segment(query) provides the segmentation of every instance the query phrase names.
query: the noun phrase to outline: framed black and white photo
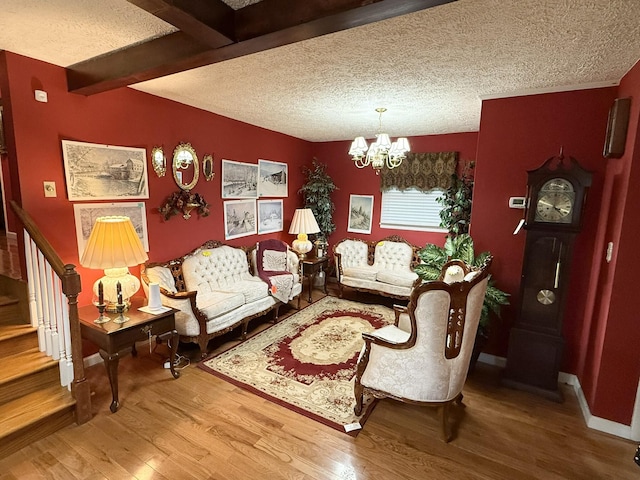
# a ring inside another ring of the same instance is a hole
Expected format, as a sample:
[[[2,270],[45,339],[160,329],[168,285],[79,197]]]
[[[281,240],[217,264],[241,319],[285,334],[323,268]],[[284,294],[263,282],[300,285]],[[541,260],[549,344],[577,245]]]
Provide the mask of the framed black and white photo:
[[[222,159],[222,198],[258,198],[257,188],[258,172],[258,165]]]
[[[283,231],[283,200],[258,200],[258,234],[262,234]]]
[[[350,195],[349,214],[349,218],[347,231],[349,232],[369,234],[371,233],[372,224],[373,208],[374,197],[369,195]]]
[[[288,197],[288,165],[285,163],[259,159],[258,163],[259,167],[259,180],[258,191],[259,197]]]
[[[225,235],[226,240],[252,235],[257,233],[256,201],[252,199],[245,199],[241,200],[234,200],[224,201],[224,213]]]
[[[126,216],[130,218],[135,229],[144,247],[145,251],[149,252],[149,246],[147,228],[147,223],[145,205],[143,202],[122,202],[120,203],[96,203],[74,204],[74,211],[77,242],[79,258],[81,258],[95,222],[98,217],[107,216]]]
[[[94,144],[66,140],[62,140],[62,146],[68,197],[69,201],[96,200],[118,200],[145,199],[149,198],[148,181],[146,163],[146,150],[141,148]]]

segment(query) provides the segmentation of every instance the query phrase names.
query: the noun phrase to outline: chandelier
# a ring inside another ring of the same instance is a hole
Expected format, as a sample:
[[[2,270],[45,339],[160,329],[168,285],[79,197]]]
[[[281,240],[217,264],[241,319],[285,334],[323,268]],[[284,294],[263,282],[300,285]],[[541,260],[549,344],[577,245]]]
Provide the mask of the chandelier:
[[[371,165],[377,175],[385,165],[389,170],[398,167],[406,157],[406,153],[410,151],[409,141],[404,137],[398,138],[396,142],[391,143],[388,133],[382,133],[382,114],[388,109],[380,107],[375,109],[379,114],[379,132],[376,136],[376,140],[368,147],[364,137],[360,136],[355,138],[351,145],[349,152],[357,168],[363,168]]]

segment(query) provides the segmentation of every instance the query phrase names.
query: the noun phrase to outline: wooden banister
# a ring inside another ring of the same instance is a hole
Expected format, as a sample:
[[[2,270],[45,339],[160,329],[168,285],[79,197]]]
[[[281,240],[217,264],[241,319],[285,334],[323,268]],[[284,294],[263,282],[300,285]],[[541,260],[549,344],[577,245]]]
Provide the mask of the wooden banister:
[[[82,343],[77,302],[77,297],[81,290],[81,279],[73,264],[65,264],[26,211],[13,200],[10,203],[12,209],[33,241],[61,280],[63,293],[67,296],[69,317],[69,331],[71,339],[74,379],[72,383],[72,392],[76,400],[76,422],[81,425],[91,419],[91,409],[90,386],[85,376],[82,349]]]

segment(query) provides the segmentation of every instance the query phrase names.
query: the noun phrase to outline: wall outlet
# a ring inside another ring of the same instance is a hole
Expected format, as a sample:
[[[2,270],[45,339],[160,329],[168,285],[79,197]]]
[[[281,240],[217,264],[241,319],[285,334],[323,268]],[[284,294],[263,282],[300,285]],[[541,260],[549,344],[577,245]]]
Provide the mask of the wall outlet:
[[[51,181],[44,181],[44,196],[47,197],[57,197],[56,186],[55,182]]]

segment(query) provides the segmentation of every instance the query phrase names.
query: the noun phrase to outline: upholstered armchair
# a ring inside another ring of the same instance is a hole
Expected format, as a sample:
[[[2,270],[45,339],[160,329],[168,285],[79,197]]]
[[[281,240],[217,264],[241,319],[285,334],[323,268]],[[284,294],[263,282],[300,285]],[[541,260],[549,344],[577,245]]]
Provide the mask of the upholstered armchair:
[[[413,290],[407,307],[395,307],[395,325],[390,325],[362,335],[365,343],[358,362],[354,391],[356,399],[355,413],[359,415],[362,409],[364,393],[379,398],[389,398],[405,402],[440,407],[443,439],[447,442],[451,440],[451,429],[449,425],[448,414],[452,403],[462,404],[462,390],[466,379],[488,280],[488,268],[493,258],[489,257],[481,268],[473,268],[458,260],[449,261],[443,268],[440,280],[422,284]]]

